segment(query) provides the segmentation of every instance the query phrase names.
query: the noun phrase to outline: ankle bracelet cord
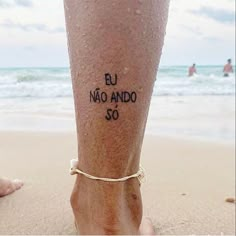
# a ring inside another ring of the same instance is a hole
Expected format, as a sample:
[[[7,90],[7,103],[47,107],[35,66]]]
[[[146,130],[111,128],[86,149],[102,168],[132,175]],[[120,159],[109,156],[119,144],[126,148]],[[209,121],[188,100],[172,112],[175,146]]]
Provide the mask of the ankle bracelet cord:
[[[78,160],[74,159],[72,160],[71,161],[71,166],[70,173],[71,175],[80,174],[90,179],[94,180],[98,180],[108,182],[120,182],[125,181],[132,178],[138,178],[140,184],[144,182],[144,170],[140,165],[140,167],[137,173],[127,176],[120,178],[107,178],[97,177],[84,172],[77,168]]]

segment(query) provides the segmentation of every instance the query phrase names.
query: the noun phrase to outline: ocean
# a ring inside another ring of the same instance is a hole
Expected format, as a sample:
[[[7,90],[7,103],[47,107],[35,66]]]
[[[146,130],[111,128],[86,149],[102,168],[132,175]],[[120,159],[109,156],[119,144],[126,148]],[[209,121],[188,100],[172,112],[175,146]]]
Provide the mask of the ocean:
[[[34,99],[47,98],[51,98],[72,97],[72,90],[70,72],[68,68],[8,68],[4,69],[0,69],[0,99],[19,98],[30,98]],[[191,78],[187,77],[187,66],[172,66],[170,67],[161,67],[158,72],[157,79],[155,84],[153,96],[174,96],[219,95],[235,95],[235,83],[234,74],[229,77],[222,77],[222,66],[202,66],[198,67],[198,74]]]
[[[147,127],[147,132],[156,135],[176,135],[180,134],[190,136],[226,140],[234,140],[234,114],[235,110],[234,106],[235,90],[235,74],[230,75],[230,77],[223,77],[222,66],[197,66],[198,74],[190,78],[187,75],[187,66],[163,66],[159,68],[154,88]],[[60,130],[75,129],[71,79],[69,68],[2,68],[0,71],[0,130],[20,130],[24,129],[35,130]],[[55,119],[59,122],[48,122],[51,119]]]

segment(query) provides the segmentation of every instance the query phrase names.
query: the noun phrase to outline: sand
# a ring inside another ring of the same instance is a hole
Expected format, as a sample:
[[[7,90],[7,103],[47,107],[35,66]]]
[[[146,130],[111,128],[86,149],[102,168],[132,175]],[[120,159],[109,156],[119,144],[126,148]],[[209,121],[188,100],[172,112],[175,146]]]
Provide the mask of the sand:
[[[146,183],[142,186],[144,209],[144,215],[149,216],[153,219],[158,234],[235,234],[235,203],[225,202],[226,198],[235,196],[234,188],[235,184],[235,167],[234,148],[232,144],[213,143],[194,140],[152,136],[145,136],[141,162],[147,173]],[[72,214],[69,202],[70,193],[75,179],[69,175],[69,161],[76,156],[76,138],[73,132],[59,132],[55,133],[39,132],[0,132],[0,175],[12,178],[19,178],[25,181],[25,186],[16,193],[0,199],[0,234],[75,234]]]

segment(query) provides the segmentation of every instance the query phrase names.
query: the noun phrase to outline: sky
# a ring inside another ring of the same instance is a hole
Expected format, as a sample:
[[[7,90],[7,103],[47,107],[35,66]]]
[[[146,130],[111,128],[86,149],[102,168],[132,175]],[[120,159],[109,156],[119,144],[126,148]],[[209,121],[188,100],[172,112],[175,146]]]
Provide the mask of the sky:
[[[235,59],[235,0],[171,0],[165,41],[161,61],[161,65],[165,66],[172,65],[189,65],[193,63],[197,63],[197,65],[220,65],[225,63],[228,58],[232,58],[234,65]],[[68,57],[64,15],[63,0],[37,1],[39,0],[0,0],[0,67],[52,67],[63,66],[67,67],[69,63]]]

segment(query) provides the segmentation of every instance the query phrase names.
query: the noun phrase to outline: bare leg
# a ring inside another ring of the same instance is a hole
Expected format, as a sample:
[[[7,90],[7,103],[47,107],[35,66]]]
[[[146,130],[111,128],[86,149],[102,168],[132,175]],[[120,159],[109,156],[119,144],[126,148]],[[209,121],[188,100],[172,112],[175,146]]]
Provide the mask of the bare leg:
[[[12,181],[12,180],[0,178],[0,197],[2,197],[10,194],[21,188],[23,185],[22,181],[18,180],[17,179]]]
[[[98,177],[117,178],[123,177],[137,172],[139,168],[140,155],[150,101],[154,82],[163,44],[168,10],[168,1],[156,0],[131,0],[127,1],[115,0],[85,0],[81,1],[75,0],[64,0],[73,86],[75,104],[78,139],[79,161],[79,168],[85,172]],[[142,206],[139,183],[137,179],[133,179],[120,183],[107,183],[91,180],[78,175],[72,195],[71,201],[77,224],[81,234],[138,234],[142,216]]]

